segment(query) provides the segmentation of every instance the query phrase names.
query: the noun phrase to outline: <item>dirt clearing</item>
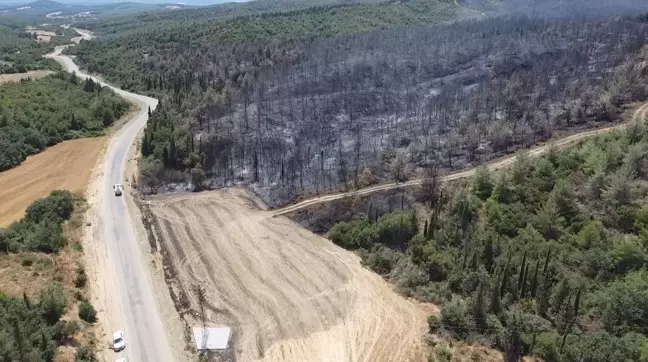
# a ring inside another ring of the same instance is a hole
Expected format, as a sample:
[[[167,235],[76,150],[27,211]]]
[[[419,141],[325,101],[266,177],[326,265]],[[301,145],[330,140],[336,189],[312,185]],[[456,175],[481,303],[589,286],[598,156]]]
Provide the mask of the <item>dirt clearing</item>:
[[[237,360],[292,361],[425,361],[427,350],[423,337],[427,328],[426,316],[437,311],[432,307],[409,301],[395,293],[390,285],[379,276],[362,267],[357,256],[312,233],[284,217],[274,218],[258,198],[243,189],[226,189],[207,193],[159,197],[150,202],[156,231],[162,236],[160,242],[167,253],[177,277],[173,287],[181,289],[193,311],[199,311],[193,285],[199,284],[206,289],[206,318],[210,326],[230,326],[234,328],[233,345]]]
[[[29,28],[25,31],[31,34],[36,34],[36,41],[44,43],[48,43],[51,41],[51,37],[56,36],[56,33],[49,31],[42,30],[42,29]]]
[[[99,137],[67,141],[51,147],[36,155],[28,157],[22,164],[14,168],[0,173],[0,223],[0,227],[5,227],[22,218],[27,207],[32,202],[45,196],[54,190],[68,190],[84,194],[90,177],[105,142],[105,137]]]
[[[37,70],[35,71],[31,71],[23,73],[5,74],[0,74],[0,85],[7,83],[13,83],[18,82],[24,79],[36,80],[44,77],[53,73],[52,71],[42,70]]]

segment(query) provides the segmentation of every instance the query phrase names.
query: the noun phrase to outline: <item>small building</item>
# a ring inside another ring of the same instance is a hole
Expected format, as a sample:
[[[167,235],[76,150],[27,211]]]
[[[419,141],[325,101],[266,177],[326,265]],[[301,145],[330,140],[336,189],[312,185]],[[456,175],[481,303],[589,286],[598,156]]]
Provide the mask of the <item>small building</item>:
[[[194,340],[198,351],[225,350],[227,348],[229,340],[231,336],[231,328],[229,327],[212,328],[194,327],[193,330]]]

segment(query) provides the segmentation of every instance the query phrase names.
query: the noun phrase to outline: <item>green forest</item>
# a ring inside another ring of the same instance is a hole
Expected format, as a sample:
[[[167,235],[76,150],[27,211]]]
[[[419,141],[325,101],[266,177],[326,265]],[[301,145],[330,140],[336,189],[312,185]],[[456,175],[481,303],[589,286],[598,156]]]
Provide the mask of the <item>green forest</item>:
[[[55,282],[44,286],[38,298],[33,298],[23,294],[22,298],[5,295],[0,288],[0,361],[53,361],[57,346],[71,344],[74,335],[80,328],[79,322],[61,320],[62,315],[66,312],[70,301],[65,292],[65,286]],[[53,254],[65,246],[66,242],[62,225],[70,220],[76,207],[84,202],[81,198],[67,191],[53,191],[48,197],[36,201],[29,206],[23,219],[0,231],[0,254],[36,251]],[[89,303],[81,300],[79,314],[80,318],[90,323],[95,321],[95,310]],[[86,362],[96,361],[92,349],[88,346],[78,346],[75,360]],[[79,269],[74,284],[79,290],[85,286],[86,277],[84,269]],[[25,256],[20,263],[27,265],[32,259]]]
[[[58,73],[35,81],[25,81],[18,83],[6,84],[0,87],[0,171],[17,166],[28,156],[40,152],[45,148],[67,140],[84,137],[101,135],[103,129],[125,114],[130,105],[108,88],[103,87],[89,79],[84,81],[75,76],[64,73]]]
[[[419,195],[429,211],[424,216],[406,210],[380,216],[370,209],[365,218],[337,224],[330,229],[330,237],[336,244],[358,252],[367,266],[391,280],[407,295],[443,305],[440,317],[430,316],[430,333],[446,333],[456,338],[495,346],[502,350],[507,361],[517,361],[521,355],[539,356],[547,361],[648,361],[648,252],[648,130],[644,122],[631,124],[625,129],[592,138],[569,150],[552,149],[546,156],[533,160],[521,152],[511,169],[501,173],[491,173],[483,166],[470,181],[442,187],[428,187]]]
[[[330,37],[336,35],[366,32],[371,30],[419,26],[447,21],[455,18],[459,10],[453,1],[445,0],[424,1],[414,0],[400,3],[365,4],[325,6],[293,11],[236,17],[228,20],[198,19],[157,23],[150,26],[140,26],[134,31],[127,31],[88,42],[83,42],[80,46],[69,48],[68,52],[77,56],[80,65],[89,71],[102,74],[108,80],[129,90],[144,92],[154,95],[169,93],[176,87],[177,79],[167,79],[165,70],[172,69],[183,59],[173,57],[174,53],[227,45],[237,46],[262,44],[271,47],[276,53],[292,48],[297,43]],[[167,76],[177,78],[177,74]]]
[[[42,57],[54,50],[55,45],[66,44],[75,33],[72,29],[53,28],[46,27],[47,30],[56,32],[59,36],[52,37],[50,43],[40,43],[36,41],[36,36],[25,31],[24,24],[17,24],[12,26],[6,25],[0,25],[0,74],[15,73],[21,73],[33,70],[57,70],[61,68],[54,60]]]

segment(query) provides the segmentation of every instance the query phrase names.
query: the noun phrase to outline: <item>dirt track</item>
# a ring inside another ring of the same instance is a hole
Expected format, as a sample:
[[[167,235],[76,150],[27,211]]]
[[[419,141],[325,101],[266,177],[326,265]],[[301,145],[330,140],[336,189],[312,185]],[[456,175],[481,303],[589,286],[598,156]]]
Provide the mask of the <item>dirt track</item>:
[[[0,227],[4,227],[21,218],[30,203],[45,196],[54,190],[62,189],[84,193],[95,164],[104,146],[105,137],[67,141],[51,147],[36,155],[28,157],[20,166],[0,173],[0,223]]]
[[[370,194],[379,191],[418,185],[422,183],[423,179],[416,179],[401,183],[391,182],[348,192],[332,194],[307,199],[292,205],[277,209],[273,212],[277,216],[284,215],[309,207],[326,202],[352,196]],[[552,147],[563,149],[570,147],[587,138],[600,134],[625,127],[627,123],[622,123],[613,126],[581,132],[556,140],[552,142],[529,149],[528,152],[529,157],[537,157],[543,155]],[[516,157],[514,154],[494,161],[485,165],[489,170],[493,171],[509,167],[514,164]],[[441,182],[453,181],[464,178],[471,177],[477,168],[472,168],[467,170],[446,175],[439,178]],[[632,121],[641,120],[645,120],[648,112],[648,102],[636,109],[632,117]]]
[[[238,361],[262,360],[267,361],[424,361],[427,353],[421,337],[426,333],[426,319],[435,309],[405,299],[393,291],[390,285],[379,276],[362,267],[357,256],[312,233],[286,218],[275,218],[255,196],[243,189],[226,189],[213,192],[162,197],[150,202],[163,247],[170,253],[180,287],[191,300],[192,310],[199,310],[192,287],[198,282],[206,288],[208,302],[207,311],[209,324],[215,326],[229,325],[235,329],[235,352]]]

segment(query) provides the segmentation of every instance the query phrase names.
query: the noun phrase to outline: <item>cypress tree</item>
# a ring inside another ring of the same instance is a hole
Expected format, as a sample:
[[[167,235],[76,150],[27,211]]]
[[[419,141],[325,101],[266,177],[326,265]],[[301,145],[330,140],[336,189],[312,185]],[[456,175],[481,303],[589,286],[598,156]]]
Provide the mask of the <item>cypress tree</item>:
[[[580,298],[582,290],[582,288],[579,288],[576,295],[574,305],[574,319],[578,317],[578,315],[580,304]]]
[[[500,298],[503,297],[506,291],[506,285],[508,280],[508,274],[510,259],[507,258],[507,261],[503,270],[502,275],[502,279],[500,287]]]
[[[523,256],[522,263],[520,268],[520,272],[518,276],[517,289],[518,297],[519,295],[519,293],[522,288],[524,273],[526,266],[526,259],[527,253],[525,252]]]
[[[494,261],[493,244],[492,238],[488,235],[485,240],[484,250],[483,257],[483,262],[486,269],[491,274]]]
[[[523,274],[522,283],[521,287],[519,291],[519,298],[524,298],[526,293],[526,289],[528,274],[529,266],[528,263],[525,267],[524,273]]]
[[[23,343],[22,336],[19,325],[18,321],[14,316],[12,319],[13,334],[14,340],[16,343],[20,357],[21,362],[25,360],[24,355]]]
[[[480,330],[484,329],[486,325],[486,317],[485,298],[484,293],[485,295],[485,290],[484,283],[480,282],[474,304],[473,309],[473,313],[475,324]]]
[[[428,220],[426,219],[424,224],[423,235],[426,240],[428,237]]]
[[[168,159],[169,165],[170,167],[175,169],[176,167],[177,155],[177,151],[174,138],[172,135],[170,138],[169,152]]]
[[[536,265],[535,265],[533,277],[531,282],[531,286],[530,293],[532,298],[535,298],[536,294],[537,286],[537,280],[539,268],[539,264],[540,260],[538,258],[536,261]]]
[[[489,309],[490,313],[498,315],[501,311],[500,294],[500,286],[499,282],[500,282],[498,275],[497,277],[494,284],[492,288]]]
[[[26,309],[31,309],[31,304],[29,299],[25,292],[23,292],[23,298],[25,305],[28,308]]]

